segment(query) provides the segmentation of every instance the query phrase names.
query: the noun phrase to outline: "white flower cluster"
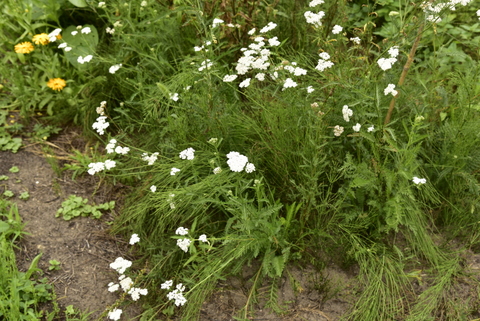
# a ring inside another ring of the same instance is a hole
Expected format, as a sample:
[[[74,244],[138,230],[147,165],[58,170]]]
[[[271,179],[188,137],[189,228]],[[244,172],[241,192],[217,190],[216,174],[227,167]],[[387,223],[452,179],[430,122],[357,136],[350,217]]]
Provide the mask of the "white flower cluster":
[[[300,76],[305,75],[307,74],[307,70],[303,69],[304,68],[297,67],[296,68],[297,64],[296,62],[292,62],[291,64],[285,66],[284,69],[285,70],[289,72],[295,76]]]
[[[416,184],[418,185],[421,184],[426,184],[427,180],[424,178],[413,177],[412,181]]]
[[[173,194],[169,194],[169,196],[167,200],[167,203],[168,201],[171,209],[175,209],[176,207],[175,202],[174,204],[173,200],[175,196],[175,194],[171,193]]]
[[[115,167],[116,166],[116,162],[112,160],[108,159],[104,162],[90,163],[88,166],[89,168],[87,172],[91,175],[93,175],[98,172],[105,170],[108,170]]]
[[[314,7],[316,6],[324,3],[324,0],[313,0],[309,3],[309,7]]]
[[[115,309],[113,310],[108,312],[108,318],[111,320],[120,320],[121,315],[123,311],[121,310],[123,309]]]
[[[308,11],[304,13],[304,17],[305,17],[307,23],[315,25],[313,26],[316,27],[320,27],[322,24],[321,19],[325,16],[325,12],[323,11],[317,12],[319,13],[314,13],[310,11]]]
[[[62,30],[63,29],[56,28],[58,29],[53,30],[52,32],[48,34],[49,41],[51,42],[55,42],[57,40],[57,36],[59,36]]]
[[[144,289],[132,287],[128,292],[128,294],[130,294],[133,301],[137,301],[140,297],[140,295],[146,295],[148,294],[148,290],[146,289]]]
[[[225,75],[223,79],[224,82],[231,82],[235,80],[236,78],[237,80],[238,75]]]
[[[343,134],[344,128],[344,127],[337,125],[335,127],[334,125],[333,133],[334,131],[334,136],[341,136],[342,132]]]
[[[114,74],[115,74],[115,72],[119,70],[122,66],[122,64],[118,64],[111,66],[109,69],[109,73]]]
[[[147,153],[143,153],[142,156],[142,160],[147,161],[148,163],[148,165],[153,165],[157,159],[159,154],[160,153],[156,152],[151,155],[149,157]]]
[[[287,88],[293,88],[297,86],[297,83],[290,78],[287,78],[284,83],[282,91],[283,90],[285,90]]]
[[[174,167],[172,169],[171,167],[170,175],[174,176],[175,174],[182,170],[179,169]]]
[[[349,41],[351,41],[358,45],[359,44],[361,43],[361,39],[358,37],[353,37],[349,39],[351,40]]]
[[[174,101],[178,101],[179,99],[179,94],[177,93],[169,93],[169,98]]]
[[[194,149],[190,147],[180,152],[179,157],[182,159],[193,160],[194,158],[194,154],[195,150]]]
[[[106,149],[108,154],[113,153],[121,154],[126,155],[130,150],[130,148],[128,147],[115,146],[117,142],[115,139],[111,139],[107,145],[106,144]]]
[[[212,23],[212,24],[211,28],[213,29],[217,27],[220,23],[221,24],[225,22],[221,19],[217,18],[215,18]]]
[[[65,42],[61,43],[58,47],[60,49],[64,49],[65,52],[70,52],[68,51],[72,50],[72,47],[68,46],[69,45]]]
[[[210,59],[206,59],[206,60],[202,62],[200,67],[197,69],[200,71],[202,71],[206,69],[208,70],[209,69],[213,66],[213,62]]]
[[[152,185],[150,188],[151,192],[154,193],[156,192],[157,188],[155,185]]]
[[[188,252],[191,242],[192,241],[188,238],[183,238],[185,239],[177,239],[177,246],[178,246],[186,253]]]
[[[426,20],[432,22],[437,23],[442,21],[440,14],[442,11],[447,10],[455,11],[457,5],[461,5],[465,6],[469,4],[472,0],[450,0],[450,1],[438,3],[434,3],[434,1],[425,1],[422,5],[424,11],[426,15]]]
[[[344,105],[342,109],[342,111],[343,117],[346,122],[349,122],[350,118],[353,114],[353,110],[348,107],[348,105]]]
[[[180,227],[175,231],[176,236],[177,235],[179,235],[183,236],[188,234],[188,228]]]
[[[185,288],[182,283],[178,283],[180,284],[177,284],[175,289],[167,294],[168,301],[169,300],[175,300],[174,304],[177,306],[183,306],[187,301],[185,297],[183,295]],[[173,284],[173,280],[169,280],[161,284],[161,289],[165,289],[169,290],[172,286]]]
[[[334,63],[330,61],[330,56],[327,52],[323,52],[319,54],[320,58],[316,67],[314,68],[322,72],[326,69],[329,68],[331,68],[334,64]]]
[[[248,162],[248,157],[245,156],[237,152],[232,151],[226,155],[227,159],[227,163],[231,171],[238,172],[242,172],[245,168],[245,172],[250,173],[256,170],[254,164]]]
[[[106,101],[102,101],[100,104],[100,106],[96,108],[97,115],[98,114],[102,116],[105,116],[105,110],[107,102]]]
[[[391,69],[392,65],[397,61],[396,57],[398,56],[399,52],[398,46],[394,46],[389,49],[388,52],[390,54],[390,58],[379,58],[377,62],[381,69],[385,71],[386,70]]]
[[[344,28],[339,25],[335,25],[333,28],[332,33],[335,34],[339,34],[343,29]]]
[[[85,34],[89,34],[91,32],[91,28],[89,27],[85,27],[81,29],[81,33]]]
[[[109,123],[107,122],[106,121],[107,117],[105,116],[101,116],[96,119],[96,120],[97,121],[92,124],[92,128],[97,130],[95,131],[97,131],[99,135],[103,135],[104,134],[104,130],[109,127]]]
[[[98,5],[99,8],[105,8],[106,7],[106,3],[104,2],[99,2]]]
[[[119,274],[123,274],[127,268],[129,268],[132,264],[132,262],[121,257],[118,257],[114,262],[110,264],[110,266],[111,268],[116,270]]]
[[[395,86],[394,84],[390,84],[384,89],[384,93],[385,95],[392,94],[394,96],[395,96],[399,93],[397,92],[399,91],[395,90]]]
[[[134,244],[139,242],[140,240],[139,236],[137,236],[139,235],[135,233],[133,234],[132,234],[130,239],[129,242],[130,245],[134,245]]]
[[[121,257],[118,257],[114,262],[110,264],[111,268],[116,270],[120,275],[118,279],[119,283],[110,282],[108,285],[108,291],[113,292],[117,291],[121,287],[123,291],[130,295],[133,301],[137,301],[140,297],[140,295],[147,295],[149,290],[136,287],[133,287],[134,281],[130,277],[126,277],[124,274],[127,268],[131,267],[132,262]],[[132,234],[129,243],[132,245],[141,241],[137,234]],[[117,321],[120,317],[121,313],[115,310],[111,312],[112,316],[117,317],[118,315],[118,319],[113,319],[109,314],[109,318]]]
[[[278,25],[272,22],[270,22],[258,32],[263,33],[265,33],[270,31],[276,28],[277,26]]]
[[[352,128],[355,132],[359,132],[361,128],[361,124],[357,123],[357,124],[352,127]]]
[[[92,55],[88,55],[84,57],[80,56],[77,58],[77,62],[81,64],[84,64],[86,62],[90,62],[93,57]]]

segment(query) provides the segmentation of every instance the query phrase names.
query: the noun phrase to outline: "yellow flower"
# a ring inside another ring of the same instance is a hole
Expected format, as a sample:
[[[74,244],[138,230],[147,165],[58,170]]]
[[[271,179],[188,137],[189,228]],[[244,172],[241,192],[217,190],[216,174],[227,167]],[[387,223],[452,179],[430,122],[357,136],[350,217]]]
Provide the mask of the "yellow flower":
[[[20,53],[27,54],[33,51],[34,49],[33,44],[30,42],[25,42],[15,45],[15,51],[16,53]]]
[[[61,91],[66,85],[66,81],[61,78],[52,78],[54,79],[49,79],[48,83],[47,81],[47,86],[53,90]]]
[[[37,45],[46,45],[50,42],[49,39],[48,34],[44,33],[42,33],[33,36],[32,41]]]

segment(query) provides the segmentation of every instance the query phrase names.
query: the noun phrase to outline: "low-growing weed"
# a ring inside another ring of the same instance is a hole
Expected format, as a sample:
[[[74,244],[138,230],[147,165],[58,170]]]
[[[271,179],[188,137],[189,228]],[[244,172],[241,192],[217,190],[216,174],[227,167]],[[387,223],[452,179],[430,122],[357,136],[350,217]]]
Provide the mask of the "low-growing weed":
[[[82,197],[74,195],[70,195],[68,199],[62,202],[61,208],[57,212],[55,217],[61,217],[65,220],[70,220],[73,218],[81,216],[86,217],[92,216],[97,219],[101,218],[103,214],[100,210],[112,210],[115,206],[115,202],[113,201],[97,205],[91,205],[87,204],[89,199],[83,199]]]

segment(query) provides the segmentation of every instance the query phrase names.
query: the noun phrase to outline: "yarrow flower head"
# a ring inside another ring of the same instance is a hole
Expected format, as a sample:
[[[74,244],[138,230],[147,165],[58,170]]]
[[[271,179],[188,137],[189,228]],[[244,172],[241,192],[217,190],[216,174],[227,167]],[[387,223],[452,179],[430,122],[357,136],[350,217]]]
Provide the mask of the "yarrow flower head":
[[[47,82],[47,86],[53,90],[60,91],[62,91],[66,86],[66,82],[64,79],[60,78],[52,78]]]
[[[413,177],[412,181],[416,184],[418,185],[421,184],[426,184],[427,180],[424,178]]]
[[[61,39],[61,35],[60,34],[62,30],[63,29],[58,28],[52,31],[52,32],[48,34],[49,40],[50,42],[54,42],[58,39]]]
[[[292,88],[297,86],[297,83],[290,78],[287,78],[285,82],[284,81],[283,89],[281,90],[285,90],[287,88]]]
[[[121,275],[119,278],[120,282],[120,285],[123,291],[126,292],[131,288],[134,283],[133,280],[129,277],[124,276],[126,275]]]
[[[118,273],[123,274],[127,268],[129,268],[132,264],[132,262],[128,260],[121,258],[123,257],[118,257],[114,262],[110,264],[110,266],[111,268],[116,270]]]
[[[238,76],[239,75],[226,75],[225,77],[224,75],[223,81],[226,82],[231,82],[235,80]]]
[[[183,236],[188,234],[188,228],[181,227],[177,228],[177,229],[175,233],[177,235],[181,235]]]
[[[188,251],[189,247],[191,243],[191,240],[187,238],[183,238],[185,239],[178,239],[177,242],[177,246],[179,246],[186,254]]]
[[[361,39],[358,37],[353,37],[349,39],[351,40],[349,41],[351,41],[358,45],[359,44],[361,43]]]
[[[361,128],[361,124],[357,123],[356,125],[351,128],[356,132],[359,132]]]
[[[390,53],[391,58],[395,58],[397,57],[399,53],[399,49],[398,46],[395,46],[391,47],[388,51],[389,55]]]
[[[109,127],[109,123],[107,122],[106,121],[107,117],[105,116],[101,116],[96,119],[96,120],[97,121],[92,124],[92,128],[97,130],[97,131],[99,135],[103,135],[104,134],[104,130]]]
[[[34,51],[34,47],[32,43],[30,42],[23,42],[16,45],[15,45],[14,49],[16,53],[20,53],[25,54],[32,53],[30,52]]]
[[[251,84],[250,83],[251,78],[248,78],[246,79],[239,84],[240,89],[241,88],[247,87]]]
[[[272,22],[269,22],[266,26],[259,31],[261,33],[265,33],[276,28],[277,24]]]
[[[81,33],[85,34],[89,34],[91,32],[91,28],[89,27],[83,27],[85,28],[81,29]]]
[[[384,70],[384,71],[392,68],[392,65],[398,60],[395,58],[379,58],[377,62],[381,69]]]
[[[344,28],[338,25],[335,25],[333,28],[332,33],[335,34],[339,34],[343,29]]]
[[[132,287],[128,292],[131,296],[133,301],[137,301],[140,297],[140,295],[146,295],[148,294],[148,290],[146,289],[144,289]]]
[[[135,233],[133,234],[132,234],[130,239],[129,242],[130,245],[134,245],[134,244],[139,242],[140,240],[139,236],[137,236],[139,235]]]
[[[199,236],[198,240],[204,243],[207,243],[208,241],[207,236],[204,234],[203,234]]]
[[[122,64],[118,64],[111,66],[109,69],[109,73],[114,74],[115,74],[115,72],[119,70],[122,66]]]
[[[212,28],[216,28],[219,24],[221,24],[225,22],[221,19],[215,18],[212,23]]]
[[[367,132],[373,132],[375,129],[373,125],[371,126],[367,129]]]
[[[384,89],[384,93],[385,95],[392,94],[394,96],[395,96],[399,93],[397,92],[399,91],[395,90],[395,86],[394,84],[390,84]]]
[[[161,284],[161,289],[168,289],[166,290],[170,289],[170,288],[173,284],[173,280],[169,280]]]
[[[37,45],[46,45],[50,42],[48,34],[44,33],[39,33],[41,34],[37,34],[32,37],[32,41]]]
[[[120,320],[121,314],[122,314],[122,310],[120,309],[115,309],[109,312],[108,313],[108,318],[111,320]]]
[[[86,62],[90,62],[93,57],[92,55],[88,55],[84,57],[80,56],[77,58],[77,62],[81,64],[84,64]]]
[[[324,0],[312,0],[311,2],[310,0],[309,7],[314,7],[316,6],[324,3]]]
[[[304,13],[304,17],[305,17],[307,23],[315,25],[313,26],[316,27],[320,27],[322,24],[321,20],[325,15],[326,14],[322,11],[318,12],[319,13],[314,13],[310,11],[308,11]]]
[[[182,159],[193,160],[194,158],[194,154],[195,150],[194,149],[190,147],[180,152],[179,157]]]
[[[175,174],[180,171],[180,169],[173,167],[175,168],[171,168],[170,175],[175,176],[173,175],[177,175]]]
[[[149,157],[147,153],[143,153],[142,156],[142,160],[147,161],[148,165],[153,165],[157,159],[159,154],[160,153],[156,152],[151,155]]]
[[[334,136],[341,136],[342,132],[343,134],[344,128],[344,127],[337,125],[334,128]]]
[[[154,193],[156,192],[157,188],[155,185],[152,185],[150,188],[151,192]]]
[[[111,281],[108,285],[108,291],[110,292],[114,292],[118,290],[120,286],[119,284],[116,284],[112,282]]]
[[[349,122],[350,118],[349,117],[353,115],[353,110],[348,107],[348,105],[344,105],[342,111],[343,117],[346,122]]]
[[[248,158],[245,156],[237,152],[231,152],[225,156],[228,158],[227,163],[229,166],[231,171],[237,172],[241,172],[244,168],[248,162]]]

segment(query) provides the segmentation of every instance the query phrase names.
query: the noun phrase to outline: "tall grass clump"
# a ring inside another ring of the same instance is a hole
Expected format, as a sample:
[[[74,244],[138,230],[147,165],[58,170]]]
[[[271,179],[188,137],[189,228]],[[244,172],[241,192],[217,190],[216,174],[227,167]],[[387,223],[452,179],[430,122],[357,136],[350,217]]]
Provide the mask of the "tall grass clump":
[[[85,126],[91,126],[105,146],[105,155],[88,164],[88,173],[135,186],[112,230],[140,236],[143,257],[137,262],[147,267],[137,280],[148,288],[145,320],[176,313],[185,320],[197,320],[202,301],[214,290],[217,281],[240,272],[246,264],[256,268],[245,307],[236,317],[247,320],[252,314],[257,290],[264,281],[270,281],[272,294],[277,280],[284,275],[288,262],[303,261],[327,262],[330,260],[358,265],[363,292],[345,318],[350,320],[445,319],[462,311],[451,311],[442,299],[461,269],[457,253],[447,243],[454,238],[461,238],[466,246],[478,248],[478,232],[467,233],[465,227],[475,230],[479,221],[478,38],[473,38],[480,27],[473,6],[466,1],[411,3],[406,1],[356,2],[345,1],[278,1],[274,3],[243,1],[121,1],[95,2],[71,1],[62,6],[79,6],[83,11],[68,18],[61,14],[56,27],[66,28],[61,32],[66,43],[77,44],[69,51],[52,53],[71,75],[75,102],[82,101],[82,106],[72,106],[58,115],[68,115]],[[428,270],[432,276],[429,290],[414,296],[408,273],[416,269]],[[57,25],[83,19],[82,27]],[[275,294],[269,304],[276,311]],[[25,68],[19,75],[32,71]]]

